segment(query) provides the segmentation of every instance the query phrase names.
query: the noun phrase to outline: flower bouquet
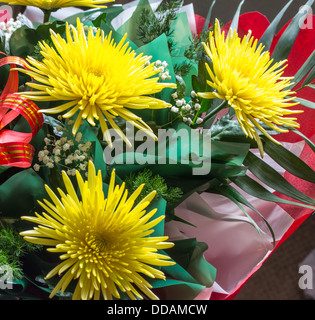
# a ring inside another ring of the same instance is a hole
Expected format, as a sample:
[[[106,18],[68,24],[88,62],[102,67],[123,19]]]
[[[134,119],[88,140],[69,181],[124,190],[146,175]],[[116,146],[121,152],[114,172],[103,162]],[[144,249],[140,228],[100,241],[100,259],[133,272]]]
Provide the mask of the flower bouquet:
[[[303,27],[315,17],[302,10],[276,35],[277,27],[291,0],[271,23],[258,12],[241,14],[242,1],[232,21],[222,26],[219,17],[212,18],[213,1],[205,18],[195,15],[192,5],[183,5],[183,1],[135,1],[123,6],[101,1],[8,1],[8,5],[28,5],[26,12],[1,30],[0,182],[0,298],[5,299],[143,299],[231,299],[246,281],[275,249],[314,211],[314,90],[314,31]],[[85,10],[72,8],[80,5],[94,8]],[[314,1],[305,3],[310,8]]]

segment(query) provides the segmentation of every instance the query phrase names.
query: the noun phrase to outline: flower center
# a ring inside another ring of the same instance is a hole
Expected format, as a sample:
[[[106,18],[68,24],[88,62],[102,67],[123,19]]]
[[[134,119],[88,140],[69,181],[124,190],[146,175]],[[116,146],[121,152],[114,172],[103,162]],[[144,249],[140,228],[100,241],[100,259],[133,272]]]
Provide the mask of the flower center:
[[[107,239],[103,236],[98,233],[87,234],[87,242],[90,248],[95,251],[98,252],[108,251],[109,250],[113,248],[113,245],[111,241]]]
[[[99,65],[91,64],[85,68],[86,74],[87,77],[92,76],[99,78],[104,77],[104,71]]]
[[[95,77],[99,78],[104,76],[102,72],[99,70],[97,70],[93,69],[95,70],[90,70],[89,73],[94,75]]]

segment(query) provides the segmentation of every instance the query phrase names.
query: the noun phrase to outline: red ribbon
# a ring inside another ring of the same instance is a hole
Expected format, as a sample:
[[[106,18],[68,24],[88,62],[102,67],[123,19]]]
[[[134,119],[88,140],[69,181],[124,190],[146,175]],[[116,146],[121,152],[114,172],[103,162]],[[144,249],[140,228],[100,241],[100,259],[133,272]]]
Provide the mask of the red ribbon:
[[[0,67],[9,64],[11,69],[6,85],[0,97],[0,165],[27,168],[31,166],[35,149],[29,143],[43,125],[44,119],[42,114],[38,113],[39,108],[34,102],[17,94],[19,83],[18,71],[13,69],[18,65],[26,69],[28,65],[26,61],[20,57],[6,56],[0,60]],[[20,115],[25,118],[31,129],[30,133],[17,132],[12,130],[5,129],[5,127]]]

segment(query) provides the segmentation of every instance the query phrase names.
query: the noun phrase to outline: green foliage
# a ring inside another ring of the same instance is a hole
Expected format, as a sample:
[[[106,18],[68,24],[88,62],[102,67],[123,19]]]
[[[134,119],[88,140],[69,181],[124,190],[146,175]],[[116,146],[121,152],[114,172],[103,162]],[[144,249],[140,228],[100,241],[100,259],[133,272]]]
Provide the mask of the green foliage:
[[[189,47],[185,50],[184,55],[187,59],[194,61],[198,63],[199,61],[203,59],[206,54],[202,43],[207,43],[209,40],[209,32],[213,29],[212,25],[211,27],[201,32],[202,33],[198,36],[196,35],[191,39],[191,43]]]
[[[6,50],[6,38],[4,33],[1,29],[0,31],[0,50],[1,52],[5,52]]]
[[[290,53],[292,49],[296,39],[301,29],[300,26],[300,21],[304,21],[306,14],[304,10],[301,10],[295,15],[281,36],[276,45],[273,51],[271,56],[273,60],[273,63],[286,59]],[[306,7],[311,8],[315,0],[309,0],[305,5]]]
[[[157,191],[156,199],[163,198],[169,203],[173,203],[174,202],[182,197],[182,190],[178,187],[168,187],[164,180],[159,174],[153,175],[152,170],[146,169],[138,173],[132,173],[125,179],[126,187],[130,193],[133,193],[140,185],[145,184],[144,188],[139,196],[136,201],[139,202],[149,194],[153,191]]]
[[[145,44],[149,43],[163,34],[167,35],[169,48],[170,52],[171,52],[174,44],[173,43],[171,26],[172,22],[176,20],[176,14],[178,10],[181,6],[183,2],[182,0],[177,0],[173,1],[167,1],[163,2],[157,9],[155,14],[148,9],[144,8],[141,13],[140,16],[137,33],[140,39]]]
[[[24,25],[20,28],[13,32],[11,36],[9,41],[10,49],[10,55],[17,56],[24,58],[30,55],[32,55],[38,42],[46,39],[50,39],[51,30],[62,35],[64,34],[65,28],[65,22],[54,21],[54,22],[46,24],[39,25],[36,29],[28,27],[29,26]]]
[[[157,10],[157,13],[162,14],[168,14],[172,17],[174,17],[174,16],[178,10],[182,5],[183,4],[183,0],[176,0],[172,1],[171,0],[167,1],[163,1],[160,5]]]
[[[22,279],[23,275],[22,263],[21,258],[27,254],[34,251],[39,250],[41,246],[33,244],[26,242],[12,226],[2,227],[0,230],[0,266],[7,265],[11,267],[13,274],[14,279]]]
[[[183,77],[187,76],[188,75],[190,71],[192,66],[191,62],[184,61],[183,63],[179,64],[175,64],[174,69],[175,74],[180,76]]]
[[[31,53],[31,57],[32,57],[38,61],[42,61],[44,58],[42,54],[41,53],[42,49],[40,47],[38,43],[37,43],[34,48],[34,50],[32,54]],[[43,40],[47,45],[54,48],[54,45],[52,41],[51,42],[51,38],[50,38]]]

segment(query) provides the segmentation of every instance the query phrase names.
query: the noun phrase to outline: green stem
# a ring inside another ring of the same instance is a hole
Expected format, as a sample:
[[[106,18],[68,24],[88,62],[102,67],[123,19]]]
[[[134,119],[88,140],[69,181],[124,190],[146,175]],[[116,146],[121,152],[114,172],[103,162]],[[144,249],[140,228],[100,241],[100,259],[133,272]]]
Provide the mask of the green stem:
[[[171,124],[178,119],[179,119],[179,116],[175,117],[174,119],[167,123],[163,125],[161,125],[161,128],[165,127]]]
[[[208,120],[214,116],[220,111],[224,109],[228,106],[228,101],[226,100],[225,99],[222,103],[210,112],[203,118],[203,123],[204,123]],[[195,124],[195,123],[191,126],[194,128],[201,125],[198,124]],[[195,122],[195,119],[194,120]]]
[[[43,23],[45,23],[49,22],[50,17],[51,13],[51,10],[47,10],[43,9],[44,17]]]
[[[309,85],[314,85],[315,83],[315,81],[311,82],[306,85],[304,85],[299,88],[293,91],[295,91],[296,92],[301,90],[305,88]]]

